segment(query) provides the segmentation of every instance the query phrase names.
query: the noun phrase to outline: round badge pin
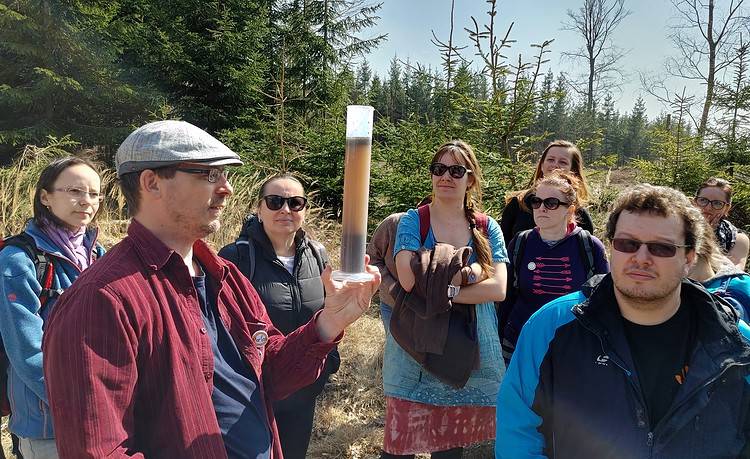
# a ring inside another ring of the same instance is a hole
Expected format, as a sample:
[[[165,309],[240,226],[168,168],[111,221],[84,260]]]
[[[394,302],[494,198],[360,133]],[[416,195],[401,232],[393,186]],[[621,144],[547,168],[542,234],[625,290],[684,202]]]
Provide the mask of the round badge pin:
[[[529,262],[527,266],[528,270],[532,271],[536,269],[536,264],[533,262]]]
[[[268,340],[268,334],[265,330],[260,330],[253,333],[252,338],[254,343],[256,347],[260,348],[265,346]]]

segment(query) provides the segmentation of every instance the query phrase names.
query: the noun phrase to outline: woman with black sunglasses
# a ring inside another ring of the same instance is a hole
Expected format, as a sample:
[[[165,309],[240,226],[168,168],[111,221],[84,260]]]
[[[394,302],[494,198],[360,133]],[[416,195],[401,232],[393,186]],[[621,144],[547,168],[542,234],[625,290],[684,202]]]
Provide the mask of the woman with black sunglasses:
[[[731,208],[732,194],[732,185],[724,179],[714,177],[707,180],[699,187],[693,202],[701,211],[705,219],[714,230],[716,239],[721,250],[735,265],[739,269],[744,271],[750,247],[750,240],[746,234],[738,230],[727,218]]]
[[[508,294],[500,308],[501,341],[505,360],[509,362],[522,328],[531,315],[545,304],[561,296],[577,291],[592,275],[610,272],[603,243],[587,231],[577,226],[575,216],[583,201],[581,197],[582,184],[572,172],[556,171],[540,179],[531,189],[528,198],[536,225],[533,229],[518,233],[509,244],[510,265],[508,279]]]
[[[574,143],[564,140],[554,140],[545,148],[536,166],[535,171],[525,190],[511,192],[506,199],[506,204],[502,212],[500,224],[506,245],[519,232],[533,228],[535,225],[530,204],[528,198],[534,185],[542,178],[556,170],[569,171],[575,175],[581,184],[579,195],[584,202],[588,199],[588,189],[583,171],[583,160],[581,152]],[[592,219],[584,207],[578,207],[576,211],[576,219],[579,225],[590,233],[594,232]]]
[[[307,210],[307,202],[303,186],[300,181],[290,174],[281,174],[269,178],[261,185],[257,203],[256,214],[251,215],[245,223],[237,240],[221,249],[219,255],[236,264],[254,286],[262,300],[274,326],[286,335],[310,321],[315,313],[324,306],[324,289],[320,274],[328,262],[327,253],[320,243],[310,239],[303,228]],[[339,369],[339,353],[335,349],[329,355],[323,372],[314,383],[294,393],[286,399],[274,402],[273,407],[284,457],[288,459],[305,459],[312,429],[316,399],[323,389],[330,375]]]
[[[430,204],[409,211],[400,218],[393,248],[398,281],[403,292],[430,292],[430,301],[466,308],[476,319],[475,331],[478,347],[459,354],[460,363],[470,362],[468,378],[461,387],[449,384],[420,363],[394,339],[393,331],[399,324],[399,303],[395,307],[386,338],[383,367],[384,390],[386,397],[386,414],[383,459],[411,458],[420,453],[431,453],[431,458],[452,459],[461,457],[465,446],[493,439],[495,434],[495,409],[497,392],[504,371],[497,334],[497,321],[494,304],[505,296],[507,255],[499,226],[495,220],[481,213],[481,170],[472,148],[463,141],[452,141],[439,147],[433,158],[429,169],[432,183],[432,199]],[[422,275],[418,286],[413,262],[422,264],[427,252],[438,260],[440,249],[459,250],[467,246],[473,249],[467,266],[459,270],[463,260],[454,264],[444,258],[434,264],[442,266],[449,264],[458,272],[451,277],[452,271],[443,271],[442,281],[427,282]],[[415,329],[414,338],[431,340],[432,335],[445,338],[436,348],[445,349],[450,338],[444,321],[423,325],[421,334]],[[453,247],[438,246],[439,242]]]

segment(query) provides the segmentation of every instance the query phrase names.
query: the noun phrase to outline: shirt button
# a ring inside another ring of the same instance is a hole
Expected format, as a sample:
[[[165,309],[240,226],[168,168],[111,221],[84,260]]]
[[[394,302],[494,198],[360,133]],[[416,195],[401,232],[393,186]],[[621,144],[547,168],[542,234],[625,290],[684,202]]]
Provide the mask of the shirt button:
[[[207,333],[207,329],[204,327],[200,328],[200,330],[201,334],[205,334]]]

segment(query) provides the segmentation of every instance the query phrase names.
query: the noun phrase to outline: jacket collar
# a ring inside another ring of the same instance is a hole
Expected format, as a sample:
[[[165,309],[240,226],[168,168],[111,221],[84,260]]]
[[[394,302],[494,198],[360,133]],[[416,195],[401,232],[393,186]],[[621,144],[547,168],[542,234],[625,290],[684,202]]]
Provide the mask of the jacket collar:
[[[77,266],[76,262],[69,260],[32,219],[30,219],[27,223],[24,231],[34,239],[38,249],[53,256],[67,260]],[[83,243],[87,250],[90,257],[92,252],[95,249],[98,236],[98,228],[93,227],[86,230]]]
[[[681,307],[693,307],[698,321],[698,340],[704,347],[709,357],[721,368],[734,363],[750,364],[750,344],[741,335],[737,325],[738,317],[736,311],[722,299],[709,293],[702,285],[689,279],[683,279],[681,286]],[[622,319],[614,292],[614,286],[611,274],[593,276],[581,289],[587,300],[573,308],[573,313],[585,327],[602,338],[609,337],[610,340],[619,341],[618,337],[622,337]],[[612,343],[618,349],[623,342],[619,345]],[[630,352],[623,352],[626,356]]]
[[[260,247],[269,254],[276,255],[272,244],[266,233],[262,223],[256,214],[251,214],[243,225],[240,234],[240,239],[246,238],[245,239],[257,242],[259,247]],[[306,232],[301,228],[295,233],[295,251],[299,251],[307,240]]]
[[[561,244],[571,237],[576,237],[578,233],[583,229],[575,225],[567,234],[550,246],[548,247],[552,248],[557,246]],[[539,227],[534,227],[533,232],[540,241],[542,241],[540,232]]]
[[[133,242],[134,249],[146,265],[156,270],[161,270],[174,257],[179,259],[179,264],[183,263],[181,257],[172,249],[166,245],[136,219],[132,219],[131,223],[128,229],[128,236]],[[227,277],[229,269],[225,261],[217,256],[205,241],[199,239],[193,243],[193,253],[197,260],[203,267],[211,278],[222,281]]]

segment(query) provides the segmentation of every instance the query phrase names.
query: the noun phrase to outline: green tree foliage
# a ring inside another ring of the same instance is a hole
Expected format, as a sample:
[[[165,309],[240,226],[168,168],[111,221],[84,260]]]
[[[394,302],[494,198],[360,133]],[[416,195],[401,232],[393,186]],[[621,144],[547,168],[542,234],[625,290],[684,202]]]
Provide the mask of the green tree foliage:
[[[627,122],[626,129],[626,137],[624,141],[620,159],[620,164],[624,164],[627,159],[635,157],[639,158],[643,158],[647,157],[646,152],[646,129],[647,119],[645,109],[645,105],[643,99],[639,96],[635,103],[633,110]]]
[[[0,152],[14,153],[26,144],[43,143],[48,135],[60,137],[70,135],[73,139],[86,145],[113,146],[125,136],[131,123],[145,118],[149,110],[155,107],[151,92],[145,87],[129,83],[120,69],[113,65],[114,50],[95,32],[98,24],[93,23],[84,11],[69,3],[51,0],[0,2],[0,113]]]
[[[717,125],[711,132],[716,138],[714,161],[719,167],[730,167],[734,164],[750,164],[750,81],[748,73],[748,66],[750,59],[750,44],[740,43],[735,52],[736,57],[732,64],[733,76],[731,81],[718,84],[713,104],[719,112]]]
[[[175,106],[175,115],[212,131],[246,125],[260,117],[263,97],[259,89],[263,88],[267,77],[268,59],[265,47],[268,41],[268,3],[260,0],[131,0],[123,1],[113,0],[108,8],[106,33],[121,50],[122,64],[136,76],[146,79],[166,93]]]

